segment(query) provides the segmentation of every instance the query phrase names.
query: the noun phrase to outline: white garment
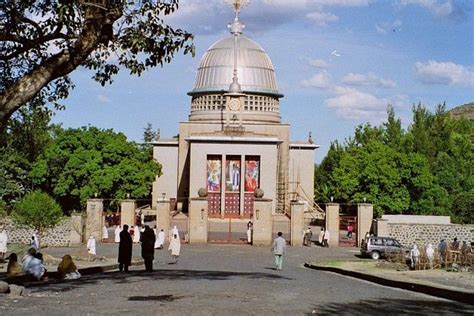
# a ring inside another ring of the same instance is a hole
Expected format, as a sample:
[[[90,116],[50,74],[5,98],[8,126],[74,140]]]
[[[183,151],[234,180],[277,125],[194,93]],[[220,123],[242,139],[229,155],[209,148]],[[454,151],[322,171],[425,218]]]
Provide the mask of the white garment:
[[[87,245],[88,253],[94,255],[96,255],[96,240],[91,236],[88,240]]]
[[[431,244],[430,243],[426,249],[426,254],[428,258],[433,258],[434,256],[434,249],[433,249]]]
[[[418,250],[416,245],[414,245],[410,252],[410,256],[411,258],[415,258],[419,257],[420,253],[419,250]]]
[[[165,235],[164,231],[160,231],[157,236],[155,243],[155,249],[157,248],[161,248],[163,245],[165,241]]]
[[[176,225],[175,224],[171,231],[171,235],[170,238],[173,239],[174,239],[174,235],[177,235],[177,238],[180,239],[179,232],[179,231]]]
[[[3,229],[1,233],[0,231],[0,253],[6,253],[7,251],[8,236],[4,230]]]
[[[138,243],[140,240],[140,228],[137,226],[135,226],[134,231],[133,241],[134,243]]]
[[[81,276],[81,274],[77,271],[73,272],[72,272],[65,275],[65,279],[68,280],[72,280],[79,279]]]
[[[38,259],[30,255],[28,255],[23,258],[23,264],[22,268],[25,273],[33,275],[33,276],[39,280],[44,274],[46,270],[42,262]]]
[[[117,226],[114,233],[115,233],[115,243],[119,243],[120,241],[120,233],[121,231],[120,226]]]
[[[179,238],[175,238],[173,237],[170,243],[168,250],[171,250],[171,254],[175,256],[179,256],[180,255],[180,251],[181,243]]]
[[[37,237],[35,233],[32,237],[33,237],[30,243],[30,245],[31,247],[37,249],[35,250],[39,250],[39,242]]]
[[[140,217],[141,225],[145,225],[145,216],[142,212],[140,215]]]
[[[104,225],[102,229],[102,239],[107,239],[109,238],[108,234],[108,230],[106,226]]]
[[[248,243],[251,243],[252,239],[251,241],[252,237],[252,231],[249,227],[247,230],[247,239]]]
[[[319,234],[319,243],[322,244],[324,237],[324,235],[325,231],[323,230],[321,230]]]
[[[330,239],[330,233],[328,229],[326,229],[324,235],[323,239],[328,241],[329,243]]]

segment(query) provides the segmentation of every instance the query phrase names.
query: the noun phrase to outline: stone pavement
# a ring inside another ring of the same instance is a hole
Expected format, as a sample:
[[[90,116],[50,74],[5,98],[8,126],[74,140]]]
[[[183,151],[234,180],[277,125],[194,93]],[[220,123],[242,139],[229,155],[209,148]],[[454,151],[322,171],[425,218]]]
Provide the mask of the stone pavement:
[[[273,257],[269,248],[254,247],[239,245],[183,245],[182,254],[177,264],[170,264],[171,259],[167,250],[156,251],[154,273],[145,273],[142,266],[133,267],[131,274],[121,274],[116,271],[85,276],[79,280],[30,287],[28,297],[14,299],[0,297],[0,315],[63,315],[65,311],[75,314],[96,314],[139,313],[147,315],[257,315],[268,313],[279,315],[330,314],[362,315],[383,313],[438,314],[473,314],[474,310],[472,306],[412,292],[387,287],[336,274],[303,268],[304,262],[320,258],[353,259],[357,249],[333,249],[290,247],[284,261],[283,271],[275,271],[273,263]],[[101,245],[98,249],[98,255],[116,256],[116,245]],[[60,256],[66,249],[47,249],[48,253]],[[134,253],[139,254],[139,246],[134,246]]]

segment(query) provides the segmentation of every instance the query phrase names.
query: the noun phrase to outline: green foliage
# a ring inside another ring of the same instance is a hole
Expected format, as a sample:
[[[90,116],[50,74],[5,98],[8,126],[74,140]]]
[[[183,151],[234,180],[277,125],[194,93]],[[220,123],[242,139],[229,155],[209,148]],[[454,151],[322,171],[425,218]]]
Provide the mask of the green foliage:
[[[51,135],[58,127],[50,124],[51,112],[42,104],[30,105],[24,107],[14,114],[9,120],[6,128],[1,135],[3,146],[0,146],[0,199],[6,202],[8,207],[12,207],[14,203],[32,189],[32,184],[29,178],[29,173],[33,162],[41,153],[51,140]]]
[[[16,203],[11,215],[12,219],[19,225],[30,227],[34,229],[41,234],[47,228],[53,227],[59,223],[63,216],[61,209],[58,203],[46,193],[39,191],[33,191],[24,196],[21,200]]]
[[[329,196],[334,196],[335,201],[346,203],[361,202],[365,199],[374,204],[375,215],[390,214],[417,214],[450,215],[455,222],[473,223],[474,158],[473,154],[474,124],[464,119],[453,118],[445,110],[445,105],[439,105],[433,114],[420,104],[413,107],[413,121],[406,132],[402,129],[400,120],[395,117],[393,107],[389,106],[387,112],[387,122],[378,127],[373,127],[367,124],[359,126],[355,129],[354,137],[347,140],[344,145],[332,144],[328,153],[320,165],[315,168],[315,196],[318,201],[327,202]]]
[[[146,70],[171,62],[174,55],[180,51],[194,56],[193,35],[183,30],[173,28],[165,23],[164,18],[178,10],[178,0],[164,1],[108,1],[105,6],[90,5],[84,4],[80,1],[2,1],[0,12],[0,44],[2,51],[0,78],[0,130],[4,129],[6,123],[10,116],[22,106],[29,102],[55,105],[59,109],[63,107],[59,102],[67,97],[74,85],[68,75],[80,66],[93,70],[93,79],[103,85],[110,83],[118,72],[125,69],[131,74],[139,76]]]
[[[59,131],[53,140],[34,164],[30,175],[35,184],[55,197],[66,211],[84,209],[86,200],[96,194],[103,198],[124,198],[128,193],[135,198],[145,198],[149,197],[153,180],[161,174],[161,166],[156,162],[152,160],[147,151],[142,149],[134,143],[128,142],[125,135],[108,130],[102,130],[94,127],[71,129]]]

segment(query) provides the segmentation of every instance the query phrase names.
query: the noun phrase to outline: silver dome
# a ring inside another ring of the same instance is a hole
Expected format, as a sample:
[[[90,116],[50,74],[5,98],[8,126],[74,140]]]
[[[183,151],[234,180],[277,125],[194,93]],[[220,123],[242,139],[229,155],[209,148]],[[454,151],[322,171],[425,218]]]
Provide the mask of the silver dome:
[[[271,60],[262,47],[245,36],[240,35],[237,44],[237,72],[238,80],[244,93],[254,93],[272,95],[278,97],[282,97],[278,90],[275,73]],[[230,36],[216,42],[206,51],[201,60],[198,69],[195,84],[193,90],[187,94],[192,95],[190,96],[212,92],[228,91],[229,87],[232,82],[234,57],[234,37]]]

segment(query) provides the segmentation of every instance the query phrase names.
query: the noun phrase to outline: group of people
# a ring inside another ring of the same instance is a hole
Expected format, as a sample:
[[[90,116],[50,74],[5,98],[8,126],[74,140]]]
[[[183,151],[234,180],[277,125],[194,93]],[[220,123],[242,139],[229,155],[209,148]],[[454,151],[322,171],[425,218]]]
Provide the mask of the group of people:
[[[7,275],[9,279],[20,276],[25,276],[29,279],[34,281],[47,280],[46,271],[47,273],[43,260],[43,254],[35,249],[37,248],[30,247],[26,254],[22,259],[21,264],[19,263],[17,253],[11,253],[8,258]],[[77,279],[82,276],[79,272],[70,255],[65,254],[58,266],[58,276],[62,279]]]
[[[162,228],[156,237],[156,232],[147,225],[146,224],[143,231],[140,235],[141,251],[142,258],[144,259],[145,269],[148,272],[153,271],[153,267],[154,253],[155,249],[162,249],[164,244],[165,234]],[[129,232],[129,225],[124,225],[122,230],[119,235],[119,245],[118,254],[119,272],[129,272],[129,267],[131,264],[133,241],[131,234]],[[173,263],[177,263],[181,248],[181,242],[179,236],[179,232],[176,226],[174,226],[170,233],[171,237],[168,250],[170,250],[173,258]]]
[[[445,239],[442,239],[438,245],[438,252],[440,264],[443,266],[448,258],[448,251],[452,251],[455,255],[460,254],[460,262],[462,263],[466,262],[470,252],[471,252],[471,248],[466,241],[463,241],[463,245],[461,246],[456,236],[448,246],[448,244]],[[415,243],[411,248],[409,257],[410,261],[410,265],[413,270],[419,265],[420,255],[420,251]],[[431,270],[434,266],[435,254],[435,250],[431,243],[426,246],[425,251],[426,257],[428,261],[428,265]]]

